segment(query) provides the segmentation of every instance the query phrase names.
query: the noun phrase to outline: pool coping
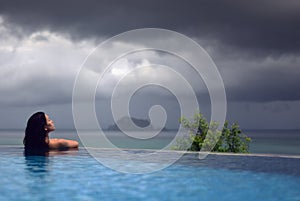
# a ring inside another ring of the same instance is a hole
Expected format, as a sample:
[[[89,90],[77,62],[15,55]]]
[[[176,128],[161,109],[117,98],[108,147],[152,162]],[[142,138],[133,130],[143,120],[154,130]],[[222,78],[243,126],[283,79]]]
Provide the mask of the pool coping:
[[[85,149],[88,153],[88,149],[94,149],[111,151],[115,150],[130,151],[141,151],[156,152],[154,151],[167,152],[180,153],[185,155],[186,154],[195,154],[214,155],[218,155],[223,156],[221,155],[228,156],[241,156],[245,157],[249,156],[253,157],[272,157],[289,158],[293,158],[300,159],[300,155],[283,154],[279,154],[259,153],[241,153],[221,152],[200,152],[192,151],[172,150],[163,150],[153,149],[149,149],[121,148],[104,148],[86,147],[79,147],[79,149]],[[0,148],[6,148],[4,147],[11,148],[23,148],[23,146],[21,145],[0,145]]]

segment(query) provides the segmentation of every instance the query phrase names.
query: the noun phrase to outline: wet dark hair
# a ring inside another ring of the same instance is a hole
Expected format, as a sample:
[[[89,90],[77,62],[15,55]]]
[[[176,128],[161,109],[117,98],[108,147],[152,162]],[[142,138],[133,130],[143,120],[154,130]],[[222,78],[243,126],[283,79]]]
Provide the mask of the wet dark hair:
[[[36,112],[29,118],[27,122],[27,126],[25,130],[25,136],[23,142],[24,145],[26,150],[45,150],[49,149],[49,145],[46,141],[47,134],[45,128],[47,124],[45,114],[44,112]]]

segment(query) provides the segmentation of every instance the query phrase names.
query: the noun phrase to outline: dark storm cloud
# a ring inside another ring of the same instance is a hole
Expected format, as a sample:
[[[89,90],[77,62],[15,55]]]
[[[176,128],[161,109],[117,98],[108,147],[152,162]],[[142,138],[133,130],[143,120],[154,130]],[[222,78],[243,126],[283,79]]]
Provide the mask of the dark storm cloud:
[[[217,65],[218,66],[225,85],[227,95],[227,99],[231,101],[241,101],[262,102],[277,101],[300,100],[300,94],[298,90],[300,87],[299,77],[300,77],[299,65],[300,61],[300,57],[291,55],[289,56],[282,56],[276,57],[270,56],[256,59],[252,56],[248,57],[240,56],[240,58],[236,57],[235,59],[231,58],[226,60],[226,56],[223,55],[223,58],[219,58],[215,60]]]
[[[102,1],[48,1],[29,0],[25,1],[0,1],[0,12],[9,23],[15,23],[23,28],[23,33],[28,33],[41,29],[47,29],[54,31],[63,32],[69,34],[74,39],[81,39],[89,37],[111,36],[129,30],[137,28],[156,27],[170,29],[186,34],[191,37],[203,38],[213,40],[223,44],[237,48],[251,50],[269,54],[277,54],[299,52],[300,44],[299,36],[300,34],[300,4],[298,0],[278,1],[267,0],[243,1],[234,0],[226,1],[221,0],[211,1],[207,0],[203,1],[184,1],[180,0],[164,1]]]
[[[110,0],[104,1],[85,1],[73,0],[49,1],[29,0],[23,1],[1,0],[0,5],[0,15],[4,20],[4,25],[8,27],[11,33],[21,37],[29,35],[38,31],[47,30],[59,33],[61,38],[66,36],[76,41],[94,38],[101,40],[132,29],[150,27],[170,29],[184,34],[194,39],[206,48],[214,60],[221,73],[225,86],[228,100],[233,101],[268,102],[273,101],[300,100],[300,93],[296,90],[300,88],[299,76],[300,34],[300,1],[296,0],[279,1],[269,0],[259,0],[249,1],[231,0],[227,1],[221,0],[202,0],[142,1],[137,0],[119,1]],[[55,54],[55,59],[45,61],[41,59],[40,64],[49,63],[49,69],[62,64],[71,67],[65,72],[69,73],[73,66],[78,66],[87,54],[88,51],[82,53],[78,50],[81,53],[71,54],[63,61],[58,60],[63,54]],[[45,54],[46,58],[56,53],[58,49],[69,52],[77,46],[62,49],[60,42],[57,49],[50,49],[46,44],[45,49],[38,50],[35,45],[33,54],[38,55]],[[48,38],[42,34],[38,34],[33,41],[47,42]],[[68,96],[59,101],[64,102],[70,99],[70,93]],[[14,65],[19,66],[17,59],[13,59]],[[30,55],[22,55],[25,62]],[[64,42],[70,39],[63,38]],[[54,43],[50,40],[47,44]],[[33,66],[32,71],[37,67]],[[49,98],[50,102],[55,101]]]

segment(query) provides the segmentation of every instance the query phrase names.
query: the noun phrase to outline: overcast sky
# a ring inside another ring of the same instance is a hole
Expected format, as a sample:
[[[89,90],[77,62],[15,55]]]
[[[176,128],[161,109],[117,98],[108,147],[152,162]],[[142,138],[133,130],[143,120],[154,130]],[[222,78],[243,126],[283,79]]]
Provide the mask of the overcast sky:
[[[72,105],[72,92],[76,76],[86,58],[98,44],[116,35],[133,29],[144,28],[160,28],[172,30],[185,35],[195,41],[207,51],[215,63],[223,79],[228,103],[227,118],[230,122],[238,122],[242,128],[300,128],[300,80],[300,0],[277,1],[271,0],[237,1],[181,1],[177,0],[167,1],[79,1],[75,0],[49,1],[28,0],[24,1],[1,0],[0,6],[0,128],[24,128],[28,117],[37,110],[42,110],[50,114],[58,128],[73,128]],[[181,72],[194,88],[200,101],[200,109],[209,116],[210,108],[208,92],[203,81],[199,80],[191,70],[180,71],[179,69],[188,69],[188,65],[171,55],[157,52],[143,52],[117,61],[98,87],[96,109],[100,123],[106,126],[112,123],[109,98],[113,88],[124,73],[139,66],[155,64],[167,65]],[[167,127],[176,127],[180,115],[177,102],[171,94],[158,87],[150,87],[136,93],[130,106],[130,111],[133,116],[146,119],[151,105],[160,104],[165,107],[168,116]],[[137,83],[141,80],[148,79],[150,75],[158,81],[170,81],[176,86],[176,81],[169,75],[153,68],[146,73],[142,72],[128,81],[126,87],[130,88],[132,83]],[[102,53],[101,58],[109,58],[111,51],[137,45],[125,41]],[[186,89],[178,87],[183,93]],[[176,41],[171,45],[177,46]]]

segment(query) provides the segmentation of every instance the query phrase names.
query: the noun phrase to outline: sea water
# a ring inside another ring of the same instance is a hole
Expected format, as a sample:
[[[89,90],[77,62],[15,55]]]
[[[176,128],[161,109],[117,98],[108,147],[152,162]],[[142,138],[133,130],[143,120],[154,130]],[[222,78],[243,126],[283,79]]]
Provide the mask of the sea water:
[[[285,154],[300,155],[300,130],[245,130],[244,133],[248,136],[252,138],[252,142],[250,144],[250,153],[257,153],[280,154]],[[135,139],[127,136],[121,132],[109,131],[111,132],[105,132],[105,134],[110,141],[112,143],[116,146],[122,148],[152,149],[160,149],[166,146],[173,140],[176,133],[175,131],[162,132],[157,136],[149,140],[145,140]],[[22,141],[24,136],[24,130],[0,130],[0,145],[22,145]],[[51,137],[56,138],[61,138],[74,139],[80,141],[80,137],[76,134],[76,130],[59,130],[59,129],[50,135]],[[94,140],[94,136],[99,135],[99,132],[95,131],[86,131],[86,135],[88,135],[90,139],[89,145],[95,143],[95,147],[98,143]]]

